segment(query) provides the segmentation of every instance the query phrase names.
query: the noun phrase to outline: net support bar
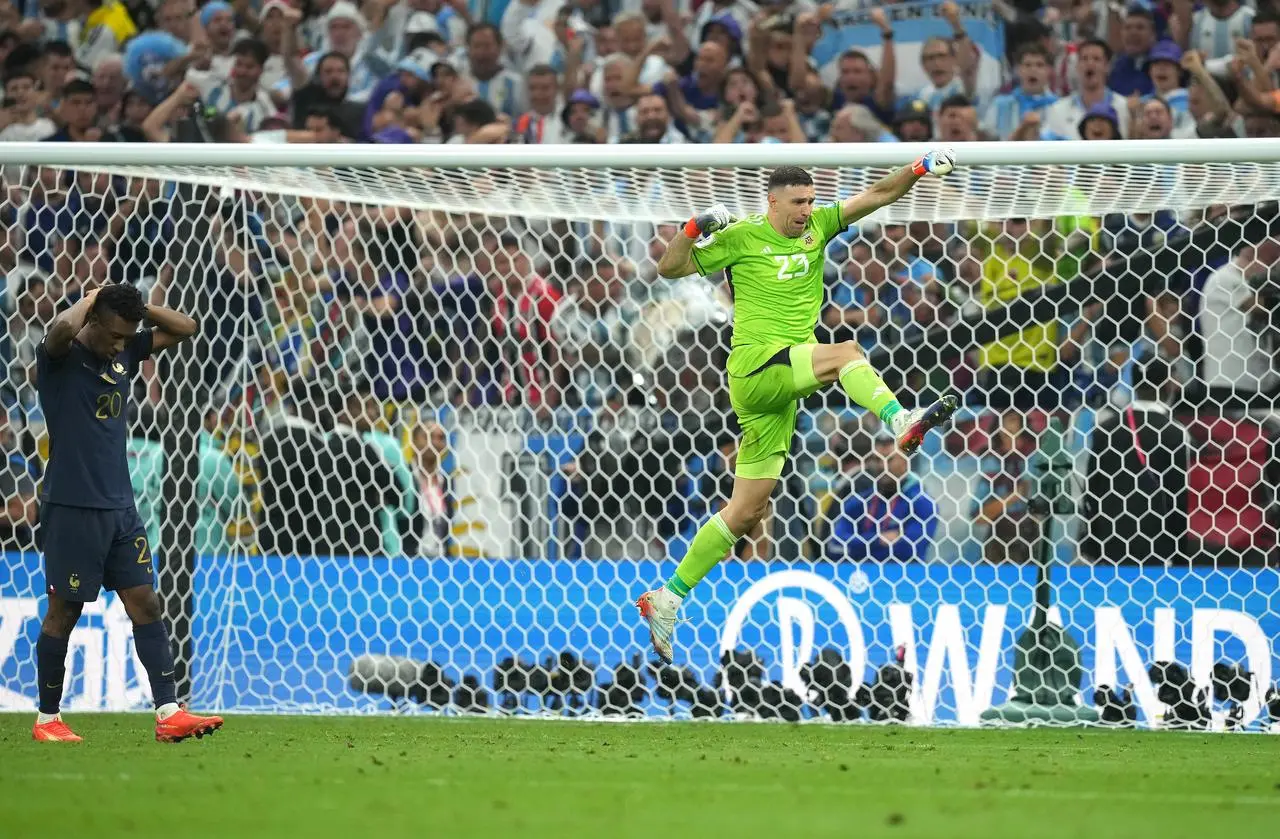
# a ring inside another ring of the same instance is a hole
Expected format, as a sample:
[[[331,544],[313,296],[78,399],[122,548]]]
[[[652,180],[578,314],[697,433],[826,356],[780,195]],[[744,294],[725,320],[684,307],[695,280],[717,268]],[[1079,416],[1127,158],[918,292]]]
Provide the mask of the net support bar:
[[[322,145],[210,144],[90,144],[37,142],[0,144],[0,164],[100,167],[119,166],[212,166],[405,168],[426,167],[477,169],[505,167],[642,168],[696,166],[716,167],[769,167],[778,165],[884,167],[902,165],[943,143],[846,144],[566,145]],[[1230,140],[1182,140],[1000,143],[992,142],[965,143],[958,148],[962,166],[1159,164],[1256,163],[1280,161],[1280,137]]]

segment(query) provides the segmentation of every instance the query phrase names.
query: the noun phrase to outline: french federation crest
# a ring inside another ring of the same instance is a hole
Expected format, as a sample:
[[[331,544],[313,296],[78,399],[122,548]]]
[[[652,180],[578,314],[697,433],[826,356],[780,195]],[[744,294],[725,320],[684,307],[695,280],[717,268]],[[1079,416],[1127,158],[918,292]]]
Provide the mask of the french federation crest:
[[[803,239],[803,243],[805,247],[812,247],[815,243],[814,237],[812,233],[806,233]]]

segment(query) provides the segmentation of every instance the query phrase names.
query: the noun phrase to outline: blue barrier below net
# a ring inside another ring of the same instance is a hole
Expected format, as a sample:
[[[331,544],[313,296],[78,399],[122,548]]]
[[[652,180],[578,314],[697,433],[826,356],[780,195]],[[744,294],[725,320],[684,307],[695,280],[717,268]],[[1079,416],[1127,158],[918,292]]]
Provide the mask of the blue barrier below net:
[[[435,662],[454,680],[471,673],[488,688],[497,662],[513,654],[536,662],[567,649],[597,666],[596,683],[609,681],[610,670],[647,646],[631,602],[672,570],[667,563],[617,561],[317,558],[202,557],[197,564],[193,704],[199,708],[272,712],[369,712],[392,709],[389,699],[359,695],[348,686],[349,666],[361,654],[388,654]],[[678,628],[678,659],[710,686],[724,648],[751,648],[765,661],[767,679],[800,687],[798,669],[824,646],[835,646],[865,679],[905,644],[916,686],[911,711],[920,722],[975,724],[981,711],[1010,697],[1014,640],[1030,619],[1033,569],[1008,565],[729,563],[718,568],[689,600]],[[1159,708],[1144,669],[1154,660],[1171,658],[1186,664],[1204,684],[1215,661],[1242,661],[1265,689],[1280,673],[1280,573],[1273,569],[1244,570],[1117,568],[1070,565],[1054,569],[1055,614],[1081,643],[1086,701],[1099,683],[1135,685],[1140,717],[1148,720]],[[68,694],[70,708],[145,707],[144,679],[132,656],[127,622],[113,596],[104,596],[83,623],[71,665],[76,670]],[[0,574],[0,707],[34,707],[34,644],[43,607],[38,555],[9,555]],[[667,716],[668,705],[648,700],[641,706],[651,714]],[[1246,707],[1248,720],[1258,717],[1258,695]]]

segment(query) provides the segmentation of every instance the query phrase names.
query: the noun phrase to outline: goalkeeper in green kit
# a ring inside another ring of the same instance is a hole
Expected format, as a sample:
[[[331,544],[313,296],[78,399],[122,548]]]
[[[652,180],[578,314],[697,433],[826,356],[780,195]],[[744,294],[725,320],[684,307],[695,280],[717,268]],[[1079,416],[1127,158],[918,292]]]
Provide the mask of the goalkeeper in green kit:
[[[859,219],[901,198],[922,176],[945,176],[955,169],[955,153],[950,149],[933,151],[853,197],[817,208],[812,177],[796,165],[779,167],[769,177],[766,213],[734,221],[722,204],[693,217],[669,243],[657,269],[667,279],[725,270],[734,297],[734,329],[727,373],[731,403],[742,430],[731,497],[727,505],[700,528],[674,574],[662,587],[642,594],[636,604],[649,629],[654,650],[665,662],[672,662],[674,629],[680,604],[689,593],[764,516],[792,442],[799,400],[836,381],[856,404],[872,412],[893,431],[900,448],[908,454],[917,449],[928,431],[948,421],[957,408],[957,398],[949,395],[923,409],[905,410],[854,342],[818,345],[814,332],[824,298],[823,265],[827,242]]]

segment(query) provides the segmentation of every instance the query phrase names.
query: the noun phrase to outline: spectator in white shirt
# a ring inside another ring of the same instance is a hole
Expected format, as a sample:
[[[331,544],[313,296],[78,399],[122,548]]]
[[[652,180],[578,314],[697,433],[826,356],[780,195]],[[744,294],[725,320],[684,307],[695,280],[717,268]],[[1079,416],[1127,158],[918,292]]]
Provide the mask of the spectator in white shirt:
[[[1191,0],[1173,0],[1174,13],[1171,26],[1177,41],[1182,48],[1198,50],[1206,59],[1218,59],[1232,55],[1236,39],[1248,37],[1255,9],[1236,0],[1206,0],[1204,7],[1192,12]]]
[[[37,115],[35,104],[38,100],[35,77],[23,69],[10,74],[5,80],[4,89],[7,106],[0,116],[6,123],[0,131],[0,142],[31,142],[43,140],[55,133],[56,127],[50,119]]]
[[[1015,63],[1019,83],[1012,92],[994,97],[987,111],[983,129],[991,136],[1001,140],[1039,140],[1040,123],[1045,110],[1058,99],[1049,89],[1051,65],[1049,53],[1038,42],[1021,47]]]
[[[1266,345],[1258,328],[1259,298],[1249,280],[1266,274],[1280,259],[1280,243],[1270,238],[1255,247],[1247,246],[1231,261],[1214,272],[1205,283],[1199,320],[1204,342],[1202,375],[1206,385],[1251,392],[1266,391],[1275,387],[1278,379],[1273,367],[1271,348]]]
[[[286,11],[291,7],[283,0],[269,0],[263,7],[259,18],[260,22],[259,36],[270,52],[259,85],[270,92],[287,79],[288,69],[284,55],[285,39],[285,28],[294,24],[286,19]]]
[[[236,34],[235,13],[231,5],[223,0],[213,0],[200,8],[199,21],[212,53],[209,72],[213,80],[226,80],[229,76],[235,59],[232,50]]]
[[[222,114],[238,116],[244,133],[251,134],[258,130],[267,119],[275,114],[277,110],[269,95],[260,86],[260,80],[269,52],[265,44],[255,39],[245,39],[238,43],[233,52],[233,63],[229,80],[215,86],[204,97],[206,105],[215,109]]]
[[[367,20],[349,0],[339,0],[329,8],[324,18],[327,35],[325,49],[312,51],[295,66],[290,65],[290,80],[277,86],[277,92],[286,97],[315,77],[320,62],[329,54],[336,53],[348,59],[349,75],[346,98],[349,102],[364,103],[381,77],[382,71],[391,69],[367,54]],[[295,27],[286,26],[284,37],[284,54],[287,58],[294,55]],[[300,20],[302,15],[295,9],[284,11],[286,22]]]
[[[924,43],[921,53],[921,63],[930,82],[914,93],[914,98],[925,100],[933,111],[938,111],[945,100],[957,94],[962,94],[978,105],[977,77],[979,54],[975,45],[970,42],[959,16],[959,9],[953,2],[945,2],[941,8],[941,12],[951,26],[954,33],[950,39],[938,37],[930,38]]]
[[[560,80],[555,70],[548,65],[537,65],[528,72],[528,96],[530,109],[516,120],[513,127],[517,135],[527,144],[557,144],[569,142],[572,137],[560,115],[564,107],[560,94],[561,90]]]
[[[118,54],[106,54],[93,65],[92,82],[96,92],[100,119],[106,126],[118,121],[121,117],[120,108],[127,85],[124,69],[123,58]]]
[[[1117,115],[1117,126],[1122,137],[1127,137],[1129,116],[1127,100],[1107,86],[1111,53],[1109,46],[1104,41],[1092,40],[1079,45],[1077,56],[1078,89],[1076,93],[1061,98],[1046,109],[1042,121],[1042,138],[1048,140],[1061,140],[1078,139],[1081,120],[1094,105],[1109,105]]]
[[[659,42],[647,41],[645,19],[638,13],[618,15],[613,22],[613,29],[617,36],[619,52],[636,62],[636,84],[640,90],[650,89],[663,80],[669,68],[668,60],[658,53]],[[673,34],[668,35],[667,55],[673,64],[679,64],[689,56],[689,43],[678,26],[670,28]],[[599,95],[603,92],[604,72],[603,67],[598,67],[592,75],[589,86],[593,94]]]
[[[513,119],[527,109],[524,79],[518,74],[502,65],[502,54],[504,44],[502,34],[496,26],[485,22],[471,27],[467,34],[465,68],[459,68],[460,73],[469,79],[478,96],[491,104],[498,113],[505,114]]]

